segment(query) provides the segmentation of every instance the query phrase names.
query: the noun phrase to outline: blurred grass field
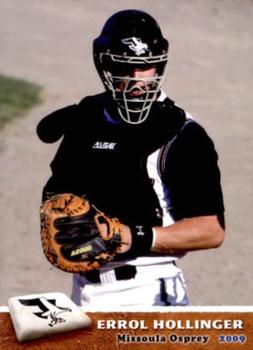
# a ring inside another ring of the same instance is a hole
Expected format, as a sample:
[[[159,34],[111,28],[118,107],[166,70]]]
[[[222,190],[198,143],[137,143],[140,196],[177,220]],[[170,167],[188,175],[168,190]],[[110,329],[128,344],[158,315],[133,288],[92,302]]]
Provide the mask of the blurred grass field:
[[[4,75],[0,75],[0,130],[9,122],[17,118],[24,116],[24,113],[40,102],[42,102],[41,96],[41,92],[42,88],[38,85],[24,80],[10,77]]]

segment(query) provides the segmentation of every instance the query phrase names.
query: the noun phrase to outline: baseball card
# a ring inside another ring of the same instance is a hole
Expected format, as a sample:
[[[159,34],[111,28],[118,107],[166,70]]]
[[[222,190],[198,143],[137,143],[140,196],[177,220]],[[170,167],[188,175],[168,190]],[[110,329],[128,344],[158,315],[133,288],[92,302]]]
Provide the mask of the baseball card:
[[[252,257],[251,221],[252,197],[250,180],[253,168],[250,112],[252,108],[252,33],[253,3],[249,0],[193,1],[111,0],[101,2],[90,0],[10,1],[0,3],[1,52],[0,77],[0,158],[1,162],[0,279],[0,346],[2,350],[43,349],[65,350],[88,349],[198,349],[252,349],[253,313],[251,273]]]

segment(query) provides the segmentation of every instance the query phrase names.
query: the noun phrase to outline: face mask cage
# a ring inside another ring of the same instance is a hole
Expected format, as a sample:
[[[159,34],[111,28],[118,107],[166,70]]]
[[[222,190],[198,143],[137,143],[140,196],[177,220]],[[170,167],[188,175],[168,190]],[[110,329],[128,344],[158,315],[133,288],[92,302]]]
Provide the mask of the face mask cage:
[[[168,58],[168,54],[150,57],[134,57],[115,55],[107,53],[100,53],[99,59],[101,76],[106,89],[110,91],[114,100],[117,104],[118,111],[122,119],[126,122],[132,124],[139,124],[146,120],[153,102],[156,100],[165,76],[165,70]],[[148,77],[137,76],[138,78],[130,76],[132,71],[137,68],[143,71],[150,68],[154,68],[154,76]]]

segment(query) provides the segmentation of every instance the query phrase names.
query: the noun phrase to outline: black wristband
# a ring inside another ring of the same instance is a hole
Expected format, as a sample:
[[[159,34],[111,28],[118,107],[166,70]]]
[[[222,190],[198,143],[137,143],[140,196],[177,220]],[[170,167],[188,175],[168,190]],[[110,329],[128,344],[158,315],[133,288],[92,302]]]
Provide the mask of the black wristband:
[[[130,226],[130,228],[132,236],[132,244],[130,249],[129,252],[136,256],[146,255],[150,250],[152,246],[153,240],[153,232],[151,227],[147,226],[137,225],[132,225],[134,226]]]
[[[153,240],[153,234],[152,227],[148,226],[140,225],[132,225],[128,227],[130,227],[132,238],[132,243],[130,248],[127,252],[122,254],[118,254],[117,256],[120,260],[132,258],[137,258],[135,257],[146,255],[150,250],[152,246]]]

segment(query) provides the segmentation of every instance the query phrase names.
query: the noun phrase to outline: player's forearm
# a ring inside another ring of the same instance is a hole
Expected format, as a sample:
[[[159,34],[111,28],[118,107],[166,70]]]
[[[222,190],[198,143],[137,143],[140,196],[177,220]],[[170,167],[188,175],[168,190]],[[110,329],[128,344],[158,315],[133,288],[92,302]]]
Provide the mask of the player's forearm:
[[[224,237],[224,231],[220,225],[218,221],[216,216],[203,216],[181,220],[170,226],[164,227],[154,227],[155,235],[155,242],[152,251],[157,252],[167,252],[171,254],[175,251],[184,251],[204,249],[215,248],[222,244]]]

